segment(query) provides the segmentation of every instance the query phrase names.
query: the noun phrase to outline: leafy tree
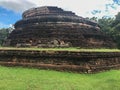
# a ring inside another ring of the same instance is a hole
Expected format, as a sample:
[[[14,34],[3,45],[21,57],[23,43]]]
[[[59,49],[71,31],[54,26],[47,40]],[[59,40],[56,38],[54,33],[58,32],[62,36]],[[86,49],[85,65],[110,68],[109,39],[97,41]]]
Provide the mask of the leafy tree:
[[[10,27],[11,28],[4,28],[0,29],[0,46],[3,44],[4,40],[8,37],[9,33],[14,29]]]
[[[112,24],[112,28],[113,27],[120,23],[120,13],[119,11],[117,15],[115,15],[115,19]]]
[[[98,21],[98,18],[97,17],[93,17],[89,19],[96,22]]]
[[[111,27],[112,22],[113,24],[114,18],[109,18],[103,17],[100,19],[98,19],[98,23],[100,26],[102,31],[109,35],[112,35],[112,31],[113,31]]]
[[[120,12],[114,17],[116,18],[111,18],[103,17],[99,19],[98,18],[97,21],[102,31],[109,35],[113,37],[116,42],[118,46],[119,49],[120,47]],[[97,19],[95,17],[94,17],[89,20],[93,20],[96,21],[93,19]]]
[[[112,29],[113,33],[112,33],[118,45],[118,48],[120,48],[120,11],[115,17],[115,19],[112,24]]]

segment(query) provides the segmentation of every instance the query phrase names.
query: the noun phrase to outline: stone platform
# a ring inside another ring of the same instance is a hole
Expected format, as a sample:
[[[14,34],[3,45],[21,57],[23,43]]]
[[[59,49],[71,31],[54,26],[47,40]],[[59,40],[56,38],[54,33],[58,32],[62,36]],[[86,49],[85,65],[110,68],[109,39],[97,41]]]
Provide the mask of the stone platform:
[[[63,51],[45,50],[11,50],[2,50],[1,48],[0,53],[0,65],[11,66],[18,66],[33,67],[45,69],[50,69],[62,71],[66,71],[82,73],[93,73],[107,70],[114,69],[120,69],[120,52],[91,52],[85,51],[87,52],[75,51]]]

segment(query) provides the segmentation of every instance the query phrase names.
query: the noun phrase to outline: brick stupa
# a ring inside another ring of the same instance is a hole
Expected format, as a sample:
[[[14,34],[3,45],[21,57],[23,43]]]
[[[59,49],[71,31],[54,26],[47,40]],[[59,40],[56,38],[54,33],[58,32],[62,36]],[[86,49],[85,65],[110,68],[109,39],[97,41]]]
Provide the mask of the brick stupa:
[[[49,6],[42,6],[44,7],[33,8],[28,10],[23,13],[22,18],[22,19],[15,23],[15,30],[12,31],[12,32],[7,39],[7,45],[10,46],[19,46],[17,45],[23,46],[28,45],[32,46],[47,47],[73,47],[92,48],[96,48],[107,47],[111,48],[115,46],[112,39],[104,34],[100,29],[98,24],[97,23],[86,19],[82,17],[78,16],[74,13],[70,11],[65,11],[62,9],[57,7]]]

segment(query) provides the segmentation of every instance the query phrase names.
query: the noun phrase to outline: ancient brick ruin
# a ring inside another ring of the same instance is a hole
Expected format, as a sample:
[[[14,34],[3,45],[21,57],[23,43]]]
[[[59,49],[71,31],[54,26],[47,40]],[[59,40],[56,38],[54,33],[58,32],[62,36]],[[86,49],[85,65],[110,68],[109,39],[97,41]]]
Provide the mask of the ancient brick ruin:
[[[22,18],[23,19],[15,23],[15,29],[9,36],[6,41],[7,42],[6,45],[9,46],[28,46],[47,47],[83,47],[92,48],[107,47],[111,48],[115,46],[112,39],[104,34],[100,29],[99,25],[95,22],[88,20],[82,17],[78,16],[74,13],[70,11],[65,11],[62,9],[57,7],[46,6],[42,7],[34,8],[28,10],[23,13]]]
[[[52,50],[49,51],[45,50],[41,51],[37,50],[8,50],[0,49],[0,65],[11,66],[16,66],[33,67],[45,69],[52,69],[54,70],[75,72],[90,73],[98,72],[107,70],[116,69],[120,69],[120,52],[88,52],[64,51],[56,51]]]

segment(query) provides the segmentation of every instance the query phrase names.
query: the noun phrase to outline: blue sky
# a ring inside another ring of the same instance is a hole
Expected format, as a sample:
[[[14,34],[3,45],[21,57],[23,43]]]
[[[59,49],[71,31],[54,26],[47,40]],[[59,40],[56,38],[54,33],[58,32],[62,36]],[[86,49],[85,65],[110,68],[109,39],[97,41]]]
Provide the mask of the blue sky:
[[[24,11],[30,8],[42,6],[57,6],[63,8],[65,10],[73,11],[74,12],[78,15],[84,17],[95,17],[93,16],[100,18],[104,16],[110,17],[114,17],[119,11],[120,13],[120,0],[0,0],[0,28],[9,27],[17,21],[21,19],[21,16],[23,12]]]
[[[8,27],[15,23],[17,20],[21,19],[21,13],[17,13],[11,10],[2,8],[1,6],[0,8],[0,28],[4,27]]]

